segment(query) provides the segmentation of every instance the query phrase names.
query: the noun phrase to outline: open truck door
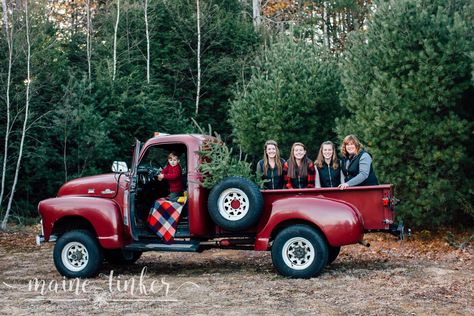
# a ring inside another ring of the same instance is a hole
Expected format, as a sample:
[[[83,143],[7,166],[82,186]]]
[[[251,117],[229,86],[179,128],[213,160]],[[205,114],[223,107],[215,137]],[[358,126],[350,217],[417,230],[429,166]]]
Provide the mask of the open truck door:
[[[136,139],[134,148],[132,161],[131,168],[129,175],[129,184],[128,188],[124,193],[124,203],[123,212],[124,224],[130,235],[136,241],[138,240],[137,229],[136,230],[135,201],[137,190],[138,178],[137,173],[139,157],[140,153],[141,145],[140,140]]]

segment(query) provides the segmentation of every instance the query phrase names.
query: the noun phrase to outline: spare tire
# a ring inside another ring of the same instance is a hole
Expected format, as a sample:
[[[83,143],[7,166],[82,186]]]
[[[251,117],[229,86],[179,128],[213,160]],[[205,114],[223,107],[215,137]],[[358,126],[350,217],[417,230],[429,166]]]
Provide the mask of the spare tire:
[[[256,225],[263,211],[263,198],[259,188],[254,182],[242,177],[233,176],[225,178],[211,189],[208,199],[208,207],[209,213],[214,223],[223,228],[230,231],[235,231],[244,230]]]

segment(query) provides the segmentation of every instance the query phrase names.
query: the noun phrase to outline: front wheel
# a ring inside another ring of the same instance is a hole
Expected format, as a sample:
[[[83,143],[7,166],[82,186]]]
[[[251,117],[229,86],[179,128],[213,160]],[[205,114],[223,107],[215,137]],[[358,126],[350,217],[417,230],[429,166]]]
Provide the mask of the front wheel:
[[[275,239],[271,250],[273,263],[278,272],[285,276],[296,278],[309,278],[320,274],[328,262],[328,247],[326,242],[319,232],[313,228],[305,225],[295,225],[286,228],[279,233]]]
[[[67,232],[60,236],[55,245],[53,253],[54,262],[57,269],[60,274],[69,278],[86,278],[94,276],[97,274],[101,266],[103,259],[103,255],[102,250],[96,238],[91,232],[84,230],[76,230]]]

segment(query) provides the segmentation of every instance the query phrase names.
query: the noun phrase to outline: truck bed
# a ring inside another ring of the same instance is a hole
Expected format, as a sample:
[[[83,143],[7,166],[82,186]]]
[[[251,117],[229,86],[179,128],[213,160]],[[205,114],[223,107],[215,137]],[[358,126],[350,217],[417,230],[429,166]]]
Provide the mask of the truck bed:
[[[384,230],[389,230],[389,225],[393,223],[394,213],[390,206],[389,200],[391,199],[392,185],[378,185],[376,186],[370,186],[352,187],[342,190],[334,188],[300,189],[262,190],[264,201],[264,217],[270,216],[273,202],[284,198],[293,197],[322,197],[342,201],[350,204],[355,207],[362,217],[365,231]]]

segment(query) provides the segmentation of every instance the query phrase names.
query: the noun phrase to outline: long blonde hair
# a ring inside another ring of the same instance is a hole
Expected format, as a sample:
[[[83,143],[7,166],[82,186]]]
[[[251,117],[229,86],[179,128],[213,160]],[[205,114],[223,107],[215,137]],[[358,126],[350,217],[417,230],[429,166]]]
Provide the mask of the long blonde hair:
[[[342,156],[347,157],[349,157],[349,155],[346,150],[346,145],[351,142],[355,145],[356,149],[356,155],[358,155],[363,148],[363,146],[359,140],[355,135],[351,134],[349,135],[347,135],[344,139],[341,146],[341,152]]]
[[[280,155],[280,153],[277,142],[273,140],[267,140],[264,145],[263,166],[263,172],[266,176],[269,166],[269,160],[266,151],[268,145],[274,145],[276,149],[275,162],[278,171],[278,175],[282,175],[282,165]]]
[[[306,148],[303,143],[297,142],[292,145],[291,150],[290,157],[288,160],[288,175],[292,178],[296,178],[297,176],[297,171],[300,176],[303,177],[307,176],[307,167],[309,162],[312,162],[307,158],[306,153],[304,156],[301,160],[301,164],[299,167],[294,156],[294,150],[296,146],[301,146],[306,152]]]
[[[339,168],[335,144],[330,141],[326,141],[321,144],[315,163],[319,169],[323,167],[324,159],[325,161],[323,154],[323,146],[326,145],[331,145],[333,150],[333,153],[331,158],[332,166],[333,169],[336,170]]]

